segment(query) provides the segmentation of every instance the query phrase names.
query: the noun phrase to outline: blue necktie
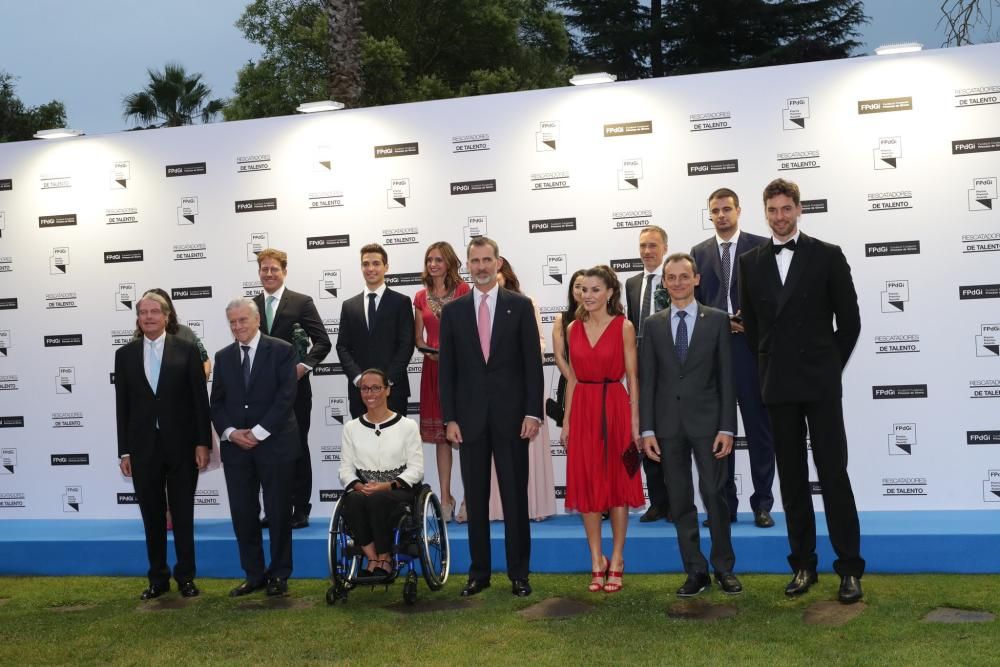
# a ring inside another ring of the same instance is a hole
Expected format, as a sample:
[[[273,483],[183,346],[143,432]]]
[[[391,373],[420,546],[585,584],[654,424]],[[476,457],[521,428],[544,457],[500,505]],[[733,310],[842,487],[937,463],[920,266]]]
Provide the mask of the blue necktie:
[[[678,361],[682,364],[685,362],[687,356],[689,343],[688,342],[688,331],[685,319],[688,313],[684,310],[680,310],[676,313],[680,320],[677,329],[675,344],[675,349]]]
[[[369,333],[373,332],[375,327],[376,309],[375,299],[377,295],[374,293],[368,293],[368,304],[367,311],[368,327]]]
[[[251,364],[249,356],[250,346],[246,345],[241,345],[244,354],[242,360],[241,367],[245,388],[249,387],[249,383],[251,371]]]
[[[149,345],[150,354],[149,359],[150,378],[149,378],[152,390],[156,395],[161,364],[161,359],[158,353],[156,343],[151,341]]]

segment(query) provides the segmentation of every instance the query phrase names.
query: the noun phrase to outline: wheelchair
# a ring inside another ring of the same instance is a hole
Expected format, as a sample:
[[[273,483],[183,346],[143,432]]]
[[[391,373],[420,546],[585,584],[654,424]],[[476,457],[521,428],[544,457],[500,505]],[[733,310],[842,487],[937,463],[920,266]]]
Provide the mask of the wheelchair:
[[[346,602],[349,591],[359,586],[389,585],[405,574],[402,593],[405,604],[412,604],[416,601],[418,577],[414,562],[419,561],[420,569],[428,587],[433,591],[441,590],[447,580],[450,567],[450,550],[446,522],[438,499],[426,483],[418,489],[413,502],[405,506],[404,512],[393,531],[392,566],[387,575],[369,575],[360,568],[364,558],[360,545],[356,545],[343,512],[343,496],[336,502],[329,526],[328,543],[328,562],[331,584],[326,593],[327,604],[334,605],[337,601]]]

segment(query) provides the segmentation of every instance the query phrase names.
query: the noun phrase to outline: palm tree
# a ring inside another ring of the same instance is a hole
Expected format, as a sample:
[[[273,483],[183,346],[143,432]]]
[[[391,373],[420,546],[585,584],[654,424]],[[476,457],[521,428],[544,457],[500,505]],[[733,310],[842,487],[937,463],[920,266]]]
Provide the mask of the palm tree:
[[[329,91],[332,98],[343,103],[348,107],[355,107],[360,99],[363,88],[362,81],[362,49],[361,0],[324,0],[323,7],[326,16],[328,29],[327,36],[327,61]]]
[[[204,124],[210,121],[225,107],[225,101],[221,99],[207,100],[212,90],[202,82],[202,75],[198,73],[188,75],[180,64],[168,63],[162,72],[152,69],[148,70],[150,81],[144,90],[126,96],[123,101],[123,118],[152,127],[172,127],[193,124],[198,116]]]

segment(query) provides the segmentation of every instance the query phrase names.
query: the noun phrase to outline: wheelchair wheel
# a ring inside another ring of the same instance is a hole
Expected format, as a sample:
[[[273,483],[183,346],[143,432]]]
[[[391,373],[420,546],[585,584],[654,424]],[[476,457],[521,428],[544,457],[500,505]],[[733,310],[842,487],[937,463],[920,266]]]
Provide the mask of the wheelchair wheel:
[[[417,598],[417,573],[412,569],[410,569],[405,580],[403,588],[403,600],[408,605],[414,604]]]
[[[328,535],[328,567],[330,578],[333,584],[331,591],[335,590],[337,595],[344,593],[342,597],[346,599],[346,591],[350,586],[356,575],[359,566],[360,558],[355,552],[353,539],[346,530],[346,524],[344,518],[343,497],[336,502],[330,521]]]
[[[418,499],[417,508],[419,513],[417,517],[418,525],[421,568],[425,581],[432,591],[440,590],[447,580],[450,567],[450,550],[446,524],[438,498],[428,487],[423,490]]]
[[[325,598],[328,605],[334,605],[339,601],[346,603],[348,595],[348,590],[345,582],[339,581],[335,584],[330,586],[327,591]]]

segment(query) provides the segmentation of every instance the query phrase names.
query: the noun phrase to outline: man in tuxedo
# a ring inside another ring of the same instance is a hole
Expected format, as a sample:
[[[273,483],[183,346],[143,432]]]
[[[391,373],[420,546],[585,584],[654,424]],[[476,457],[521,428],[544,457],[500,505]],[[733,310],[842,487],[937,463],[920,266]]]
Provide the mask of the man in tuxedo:
[[[791,552],[788,559],[795,575],[784,591],[789,597],[804,594],[817,580],[816,531],[808,464],[807,431],[819,480],[830,538],[837,557],[832,567],[842,579],[837,598],[844,603],[854,603],[863,597],[860,581],[865,563],[860,554],[860,528],[854,497],[847,470],[848,452],[842,406],[842,374],[860,334],[860,318],[857,295],[846,258],[839,247],[802,234],[797,225],[802,212],[798,185],[778,178],[766,186],[763,196],[766,217],[772,232],[771,240],[740,257],[739,266],[744,325],[749,343],[758,356],[761,391],[773,428],[778,472]]]
[[[285,595],[288,590],[287,579],[292,572],[291,490],[300,443],[293,407],[296,393],[296,353],[290,343],[260,333],[260,317],[254,300],[238,297],[227,305],[226,314],[235,342],[216,352],[211,401],[212,421],[220,437],[222,458],[233,525],[239,548],[241,564],[247,579],[229,593],[234,598],[266,587],[268,596]],[[270,565],[265,569],[258,492],[262,487],[265,512],[269,517]]]
[[[530,527],[528,513],[528,446],[541,424],[543,381],[539,336],[533,305],[527,297],[498,287],[497,274],[502,262],[496,242],[483,236],[472,239],[467,249],[468,266],[476,289],[444,306],[441,317],[439,382],[442,413],[448,441],[459,447],[462,477],[465,490],[471,563],[463,596],[472,596],[490,586],[491,564],[489,505],[492,459],[495,463],[504,517],[507,572],[514,596],[529,596]]]
[[[307,527],[311,510],[312,474],[308,435],[311,423],[312,395],[309,374],[316,365],[322,362],[331,350],[331,341],[311,297],[286,288],[284,282],[287,275],[287,253],[269,247],[258,254],[257,260],[263,292],[254,298],[259,313],[263,314],[262,327],[266,334],[293,344],[297,353],[296,375],[298,379],[294,408],[299,434],[299,451],[292,490],[292,514],[291,527],[295,529]],[[296,334],[302,340],[296,341]]]
[[[627,317],[633,325],[637,334],[637,343],[641,349],[644,332],[644,320],[659,310],[653,299],[656,288],[661,287],[663,263],[668,247],[668,238],[665,230],[655,225],[649,225],[640,232],[639,241],[640,257],[644,267],[643,273],[630,277],[625,284],[626,306]],[[672,521],[668,492],[665,486],[663,470],[659,462],[647,457],[642,462],[650,506],[640,518],[640,522],[654,522],[662,519]],[[643,374],[643,367],[639,368],[639,376]]]
[[[701,304],[693,296],[699,280],[698,266],[690,255],[679,253],[667,258],[663,268],[663,282],[670,295],[670,308],[647,318],[645,340],[640,349],[640,427],[646,456],[662,462],[681,555],[687,578],[677,592],[678,597],[693,597],[710,586],[709,565],[700,549],[700,540],[691,469],[692,454],[698,471],[700,492],[708,513],[712,547],[710,557],[716,580],[722,590],[731,595],[742,593],[742,585],[733,572],[735,557],[732,546],[725,488],[728,477],[727,458],[731,453],[736,422],[736,394],[730,350],[730,325],[727,313]]]
[[[358,387],[362,371],[369,368],[379,368],[388,376],[392,389],[388,402],[389,409],[401,415],[406,415],[410,390],[407,369],[414,347],[414,319],[412,303],[409,297],[388,288],[385,283],[385,275],[388,268],[387,253],[381,245],[373,243],[361,247],[361,269],[366,286],[364,291],[345,301],[342,308],[336,350],[348,383],[350,414],[354,419],[367,412]]]
[[[720,188],[708,197],[709,213],[717,234],[694,246],[691,254],[700,270],[700,281],[694,292],[696,301],[730,313],[731,347],[738,403],[748,444],[751,477],[754,491],[750,498],[755,525],[762,528],[774,527],[774,522],[770,514],[774,501],[772,489],[775,469],[774,445],[769,419],[761,397],[756,356],[748,344],[742,323],[737,258],[749,250],[766,243],[766,238],[743,231],[739,228],[740,208],[738,195],[730,189]],[[735,523],[737,515],[738,499],[735,481],[735,451],[727,459],[729,473],[726,491],[729,518]]]
[[[155,598],[170,590],[170,570],[167,564],[166,491],[169,495],[177,560],[173,573],[182,597],[197,597],[193,522],[195,493],[199,471],[207,467],[212,444],[207,390],[199,352],[194,343],[166,333],[170,307],[160,295],[147,293],[136,304],[139,327],[144,335],[117,349],[115,357],[115,385],[118,450],[122,475],[132,477],[144,526],[149,567],[148,573],[149,587],[140,595],[143,600]]]

